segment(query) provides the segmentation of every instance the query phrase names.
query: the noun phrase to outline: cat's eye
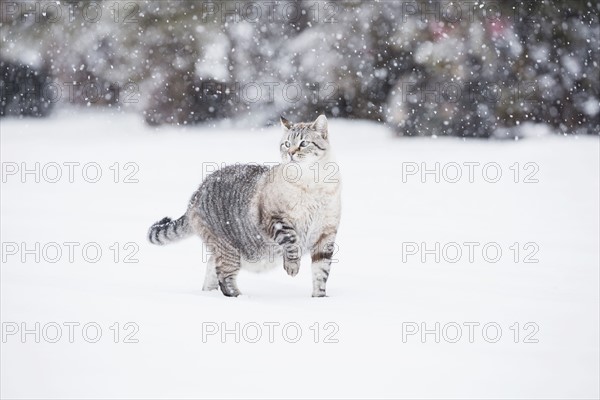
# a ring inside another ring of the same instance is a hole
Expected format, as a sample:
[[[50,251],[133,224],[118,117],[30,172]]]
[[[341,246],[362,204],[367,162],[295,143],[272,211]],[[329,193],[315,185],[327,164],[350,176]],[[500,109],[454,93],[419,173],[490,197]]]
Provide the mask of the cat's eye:
[[[300,144],[300,147],[307,147],[309,143],[310,142],[304,141],[303,140]]]
[[[286,141],[283,143],[284,147],[289,148],[291,144],[289,141]]]

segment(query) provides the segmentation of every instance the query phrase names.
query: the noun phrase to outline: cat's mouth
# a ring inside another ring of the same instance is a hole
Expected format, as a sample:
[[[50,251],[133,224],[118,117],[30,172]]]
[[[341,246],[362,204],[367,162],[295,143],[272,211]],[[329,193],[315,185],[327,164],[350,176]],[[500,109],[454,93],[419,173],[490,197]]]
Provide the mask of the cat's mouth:
[[[302,157],[300,155],[296,154],[288,154],[290,163],[291,162],[298,162],[302,160]]]

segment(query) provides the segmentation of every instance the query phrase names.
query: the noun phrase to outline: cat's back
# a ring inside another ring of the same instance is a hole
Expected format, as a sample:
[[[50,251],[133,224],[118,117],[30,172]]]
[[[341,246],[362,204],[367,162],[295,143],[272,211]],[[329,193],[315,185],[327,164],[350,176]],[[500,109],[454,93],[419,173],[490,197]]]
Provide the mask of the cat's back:
[[[225,167],[209,175],[203,182],[193,197],[190,203],[190,208],[193,212],[198,214],[205,225],[215,236],[228,238],[230,242],[237,242],[250,235],[256,234],[251,212],[251,203],[258,190],[257,186],[264,175],[268,173],[271,168],[254,164],[237,164]]]
[[[194,196],[191,205],[198,207],[201,209],[207,206],[212,206],[219,205],[232,207],[233,206],[242,206],[255,192],[256,186],[260,179],[269,169],[268,167],[252,164],[235,164],[218,170],[207,176]]]

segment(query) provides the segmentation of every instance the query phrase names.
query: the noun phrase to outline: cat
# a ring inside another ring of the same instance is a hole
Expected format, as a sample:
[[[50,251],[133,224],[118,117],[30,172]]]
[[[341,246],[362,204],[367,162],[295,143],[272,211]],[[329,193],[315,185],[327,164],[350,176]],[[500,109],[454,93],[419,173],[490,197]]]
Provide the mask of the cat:
[[[326,287],[335,248],[335,240],[341,216],[341,180],[338,167],[333,159],[328,136],[328,121],[324,114],[311,123],[292,123],[281,116],[283,135],[280,144],[281,163],[270,167],[251,164],[228,166],[214,172],[205,179],[190,201],[187,212],[176,220],[165,218],[149,227],[148,237],[151,243],[161,245],[197,234],[209,248],[211,255],[208,261],[203,290],[215,290],[218,286],[225,296],[236,297],[241,294],[236,282],[236,278],[241,268],[250,269],[272,268],[282,263],[285,270],[291,277],[296,276],[299,271],[301,255],[310,252],[312,261],[312,297],[326,297]]]

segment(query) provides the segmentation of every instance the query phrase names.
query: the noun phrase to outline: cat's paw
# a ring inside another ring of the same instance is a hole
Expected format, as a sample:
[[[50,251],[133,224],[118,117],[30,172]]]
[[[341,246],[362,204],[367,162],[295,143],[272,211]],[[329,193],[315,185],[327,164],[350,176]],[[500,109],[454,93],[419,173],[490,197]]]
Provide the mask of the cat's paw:
[[[325,291],[313,291],[312,297],[327,297]]]
[[[289,275],[293,277],[297,275],[299,271],[300,265],[300,264],[299,260],[293,260],[295,261],[289,260],[284,260],[284,268],[285,270],[288,274]]]
[[[227,282],[219,282],[219,286],[223,294],[228,297],[237,297],[242,293],[237,288],[235,284],[229,281],[225,281]]]
[[[241,295],[241,292],[238,290],[226,291],[221,288],[222,293],[227,297],[237,297]]]

